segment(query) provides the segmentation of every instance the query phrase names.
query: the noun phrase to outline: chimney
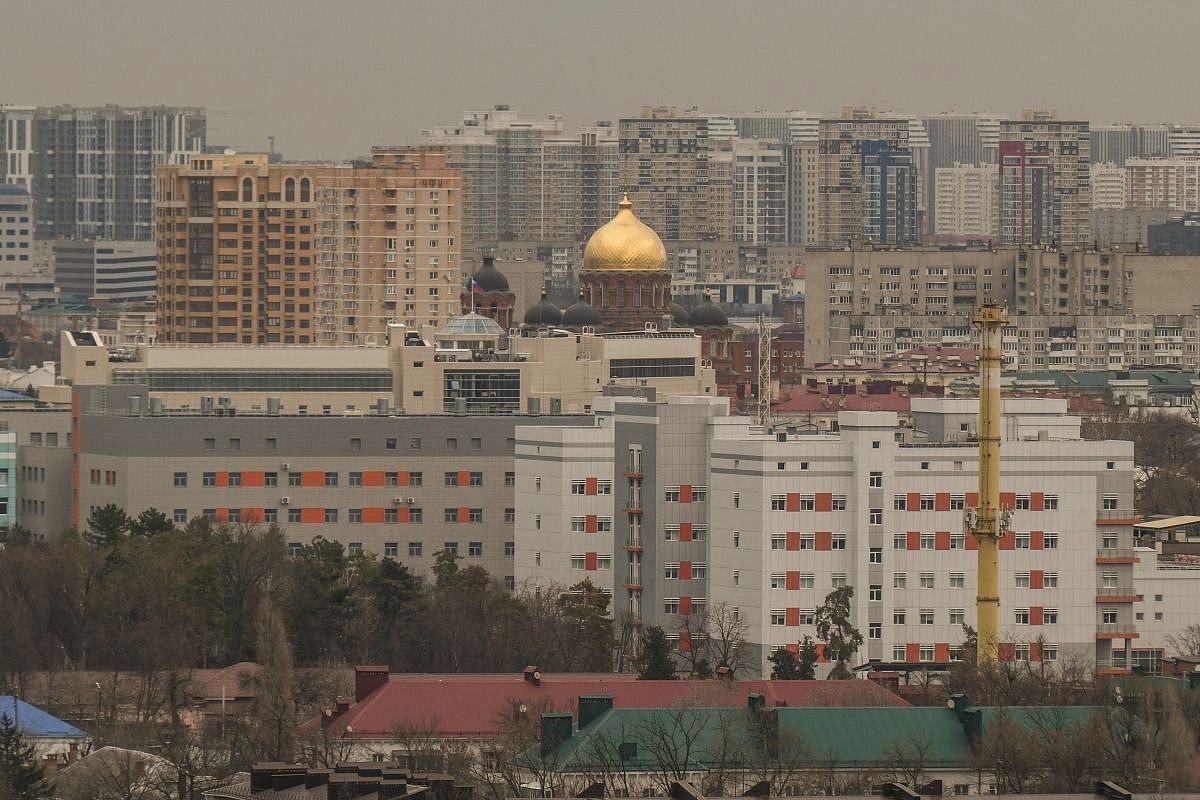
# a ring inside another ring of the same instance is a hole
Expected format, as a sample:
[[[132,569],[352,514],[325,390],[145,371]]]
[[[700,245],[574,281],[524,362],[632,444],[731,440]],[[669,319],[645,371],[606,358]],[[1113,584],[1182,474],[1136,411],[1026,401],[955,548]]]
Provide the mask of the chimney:
[[[721,665],[716,670],[716,675],[718,679],[727,682],[732,682],[734,679],[734,670],[727,665]]]
[[[385,666],[358,666],[355,670],[355,703],[361,702],[367,697],[383,686],[387,684],[389,676],[389,668]]]
[[[579,700],[579,727],[581,731],[606,712],[613,709],[614,705],[613,697],[609,695],[580,695]]]
[[[571,713],[546,713],[541,715],[540,726],[541,737],[540,746],[540,752],[542,756],[546,756],[572,737],[573,729],[573,719]]]
[[[751,692],[748,694],[747,705],[748,710],[753,713],[760,713],[765,709],[766,703],[766,699],[764,694],[759,692]]]

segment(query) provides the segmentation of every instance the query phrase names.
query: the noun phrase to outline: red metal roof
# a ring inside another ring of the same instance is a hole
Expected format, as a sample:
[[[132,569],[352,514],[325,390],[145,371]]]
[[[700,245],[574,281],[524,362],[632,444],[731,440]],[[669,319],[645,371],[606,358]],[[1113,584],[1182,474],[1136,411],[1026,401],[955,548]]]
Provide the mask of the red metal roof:
[[[574,711],[580,695],[611,695],[618,708],[647,708],[668,707],[686,701],[700,707],[736,707],[745,704],[749,692],[762,692],[771,706],[810,707],[845,706],[906,706],[907,702],[883,688],[866,680],[820,681],[686,681],[641,681],[628,674],[583,674],[543,676],[538,687],[516,675],[456,675],[400,674],[390,676],[388,683],[327,722],[342,732],[349,728],[353,737],[372,738],[388,737],[406,727],[427,731],[432,735],[464,738],[487,737],[499,733],[501,718],[525,704],[527,713],[539,714],[544,711]],[[313,719],[302,727],[312,730],[322,723]]]

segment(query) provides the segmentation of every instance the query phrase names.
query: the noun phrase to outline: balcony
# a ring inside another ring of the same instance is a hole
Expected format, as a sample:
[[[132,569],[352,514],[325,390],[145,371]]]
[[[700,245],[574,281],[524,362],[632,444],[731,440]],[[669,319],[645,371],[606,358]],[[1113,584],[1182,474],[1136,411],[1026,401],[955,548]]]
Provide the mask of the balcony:
[[[624,544],[624,550],[627,552],[642,552],[643,548],[642,543],[640,538],[635,537],[627,540]]]
[[[1096,603],[1133,603],[1138,601],[1140,596],[1132,586],[1102,586],[1097,588]]]
[[[1097,512],[1096,523],[1099,526],[1122,526],[1135,524],[1141,520],[1136,510],[1129,508],[1122,508],[1118,509],[1102,509]]]
[[[1112,548],[1110,549],[1099,549],[1096,553],[1095,564],[1100,565],[1134,564],[1139,563],[1139,559],[1132,548]]]
[[[624,507],[624,513],[628,515],[635,515],[639,516],[643,514],[643,509],[639,507]]]
[[[1127,623],[1103,623],[1097,626],[1095,634],[1095,639],[1130,639],[1139,638],[1140,634],[1137,631],[1136,627]]]

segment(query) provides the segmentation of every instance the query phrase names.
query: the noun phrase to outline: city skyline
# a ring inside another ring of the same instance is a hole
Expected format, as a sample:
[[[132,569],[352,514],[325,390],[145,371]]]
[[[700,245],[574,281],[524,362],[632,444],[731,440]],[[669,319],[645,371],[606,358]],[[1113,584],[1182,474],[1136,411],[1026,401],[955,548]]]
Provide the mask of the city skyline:
[[[1056,107],[1064,120],[1185,122],[1170,78],[1187,70],[1189,18],[1200,22],[1200,9],[1171,6],[1172,26],[1156,29],[1155,60],[1114,58],[1128,46],[1128,32],[1146,24],[1146,11],[1117,2],[1037,6],[1038,26],[1028,26],[1033,3],[955,5],[931,2],[899,7],[870,2],[838,7],[777,5],[759,6],[750,24],[734,29],[717,2],[690,4],[686,16],[668,4],[608,3],[597,13],[552,3],[524,4],[519,12],[479,3],[440,8],[438,15],[414,15],[409,7],[371,1],[294,13],[290,4],[268,2],[246,7],[219,2],[200,9],[129,0],[120,15],[72,2],[8,8],[5,19],[29,41],[55,41],[55,48],[8,48],[0,57],[7,88],[1,102],[15,104],[194,104],[209,108],[210,142],[246,151],[266,151],[270,135],[287,158],[339,159],[367,153],[370,144],[416,144],[424,127],[458,119],[461,110],[506,103],[529,114],[562,113],[568,130],[635,113],[642,105],[669,104],[715,111],[804,109],[822,115],[845,105],[871,105],[914,113],[985,110],[1017,116],[1024,107]],[[88,69],[62,70],[64,53]],[[852,64],[843,59],[848,44],[860,51]],[[213,28],[213,20],[231,18],[239,23]],[[754,53],[755,69],[747,69],[746,53]]]

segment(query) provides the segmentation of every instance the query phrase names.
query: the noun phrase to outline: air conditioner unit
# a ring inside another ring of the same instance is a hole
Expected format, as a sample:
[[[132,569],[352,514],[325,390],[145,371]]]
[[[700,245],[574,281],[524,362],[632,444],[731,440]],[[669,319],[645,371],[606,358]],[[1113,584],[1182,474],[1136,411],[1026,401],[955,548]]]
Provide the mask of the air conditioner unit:
[[[290,463],[284,463],[280,464],[280,468],[284,470],[289,470],[290,468]]]
[[[280,498],[280,504],[283,505],[288,505],[290,502],[290,497],[286,496],[284,496]]]
[[[398,496],[393,498],[393,505],[401,505],[405,503],[405,498]]]
[[[410,496],[405,499],[405,503],[408,505],[413,505],[415,502],[415,498]]]

